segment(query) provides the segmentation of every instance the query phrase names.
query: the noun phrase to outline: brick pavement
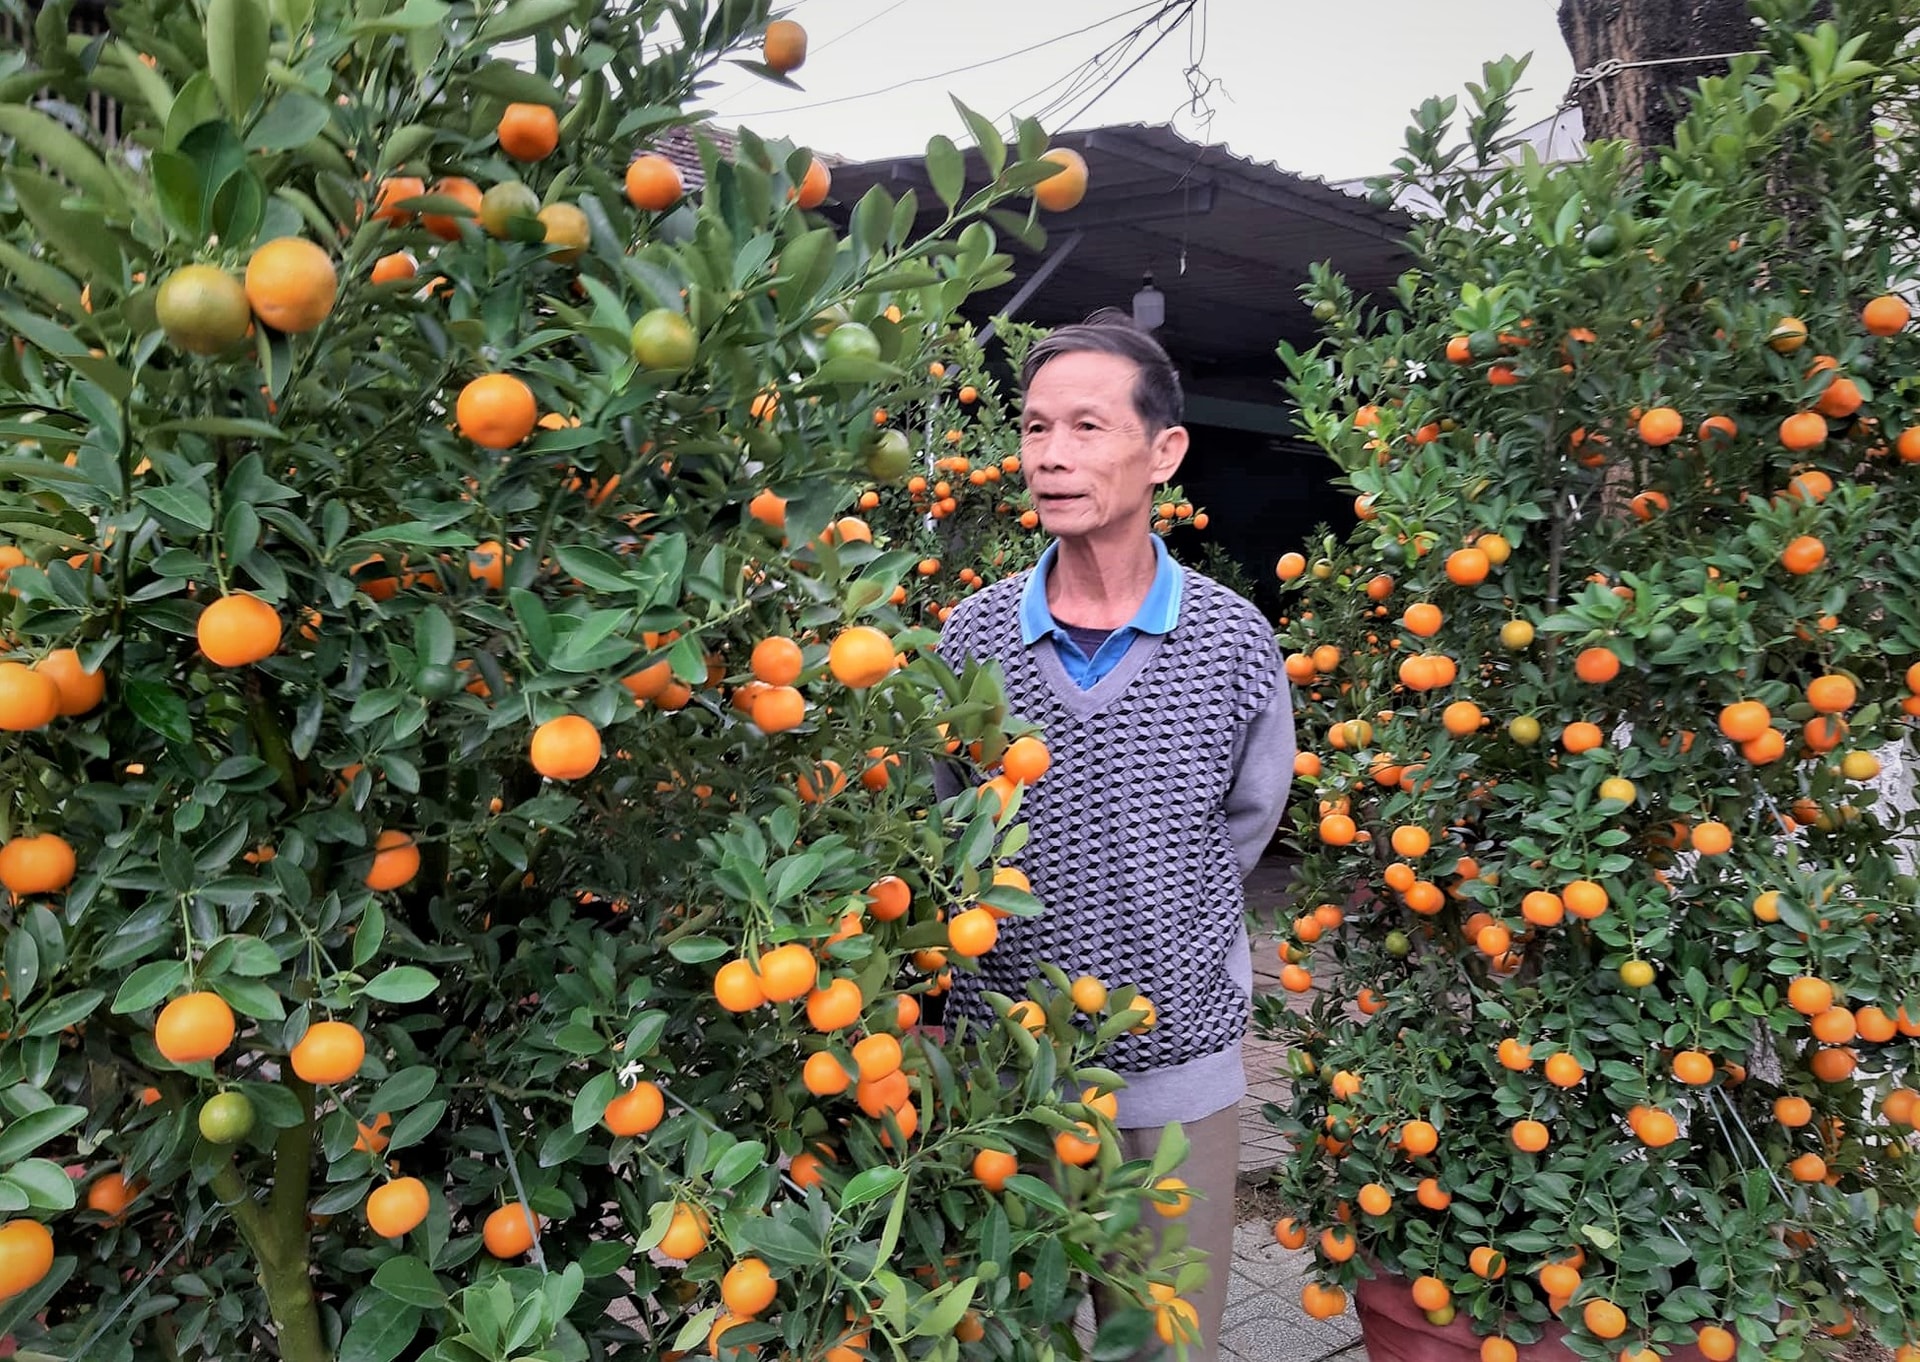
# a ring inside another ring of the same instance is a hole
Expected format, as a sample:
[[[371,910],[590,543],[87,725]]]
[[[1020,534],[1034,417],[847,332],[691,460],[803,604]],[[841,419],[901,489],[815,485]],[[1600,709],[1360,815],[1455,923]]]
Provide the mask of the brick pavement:
[[[1300,1291],[1312,1261],[1308,1251],[1286,1251],[1276,1243],[1266,1219],[1249,1219],[1237,1227],[1229,1302],[1223,1324],[1221,1354],[1223,1362],[1367,1362],[1353,1313],[1322,1322],[1306,1315],[1300,1304]],[[1285,1046],[1249,1033],[1243,1043],[1249,1090],[1241,1105],[1242,1142],[1240,1172],[1243,1183],[1256,1183],[1284,1157],[1284,1142],[1260,1111],[1263,1103],[1286,1100]],[[1254,919],[1253,933],[1255,985],[1258,992],[1277,992],[1279,963],[1275,947],[1275,927],[1292,914],[1290,894],[1293,866],[1287,858],[1270,854],[1247,883],[1248,908]],[[1303,1007],[1306,997],[1289,1002]]]

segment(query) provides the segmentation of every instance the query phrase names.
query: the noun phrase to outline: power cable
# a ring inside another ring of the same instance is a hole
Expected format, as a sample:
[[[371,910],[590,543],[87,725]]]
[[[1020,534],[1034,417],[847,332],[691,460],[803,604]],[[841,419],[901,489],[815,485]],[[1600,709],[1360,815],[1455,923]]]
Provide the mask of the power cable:
[[[1068,89],[1025,116],[1043,120],[1055,109],[1071,101],[1093,81],[1098,79],[1107,61],[1121,59],[1133,43],[1159,20],[1189,0],[1162,0],[1154,14],[1103,47],[1092,56],[1033,93],[1017,100],[1001,113],[999,121],[1004,121],[1016,111],[1047,94],[1058,86],[1067,85]]]
[[[1065,89],[1025,115],[1043,123],[1095,85],[1116,65],[1124,61],[1142,35],[1188,0],[1167,0],[1164,6],[1096,52],[1063,76],[1008,109],[1009,114],[1057,85],[1066,85]]]
[[[1091,32],[1144,9],[1160,6],[1163,0],[1148,0],[1089,25],[1023,47],[1013,52],[947,70],[907,79],[875,90],[803,104],[727,115],[731,118],[744,119],[768,117],[864,100],[894,92],[909,87],[989,67]]]
[[[896,0],[882,10],[814,48],[816,54],[829,48],[885,17],[907,4],[911,0]]]
[[[1171,26],[1156,36],[1148,46],[1111,81],[1070,115],[1061,120],[1061,127],[1071,127],[1111,92],[1135,69],[1150,56],[1156,48],[1193,14],[1199,0],[1188,0],[1186,13]]]

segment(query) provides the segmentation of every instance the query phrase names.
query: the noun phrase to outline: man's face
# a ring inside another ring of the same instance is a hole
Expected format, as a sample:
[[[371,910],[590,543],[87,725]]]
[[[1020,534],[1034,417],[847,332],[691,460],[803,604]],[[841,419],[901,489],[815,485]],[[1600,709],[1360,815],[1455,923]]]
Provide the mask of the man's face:
[[[1150,437],[1132,399],[1138,366],[1126,358],[1094,352],[1073,352],[1051,359],[1036,373],[1026,392],[1022,418],[1022,471],[1044,530],[1064,540],[1147,533],[1154,488],[1174,475],[1184,456],[1188,440],[1184,427],[1170,427]]]

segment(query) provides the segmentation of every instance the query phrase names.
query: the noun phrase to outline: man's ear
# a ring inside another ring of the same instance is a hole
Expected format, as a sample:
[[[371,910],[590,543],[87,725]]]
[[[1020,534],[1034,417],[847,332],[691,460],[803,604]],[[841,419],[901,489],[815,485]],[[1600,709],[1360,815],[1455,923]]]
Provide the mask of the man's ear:
[[[1171,480],[1182,464],[1189,447],[1189,433],[1184,426],[1171,426],[1161,431],[1154,439],[1150,448],[1151,466],[1151,480],[1156,483],[1163,483]]]

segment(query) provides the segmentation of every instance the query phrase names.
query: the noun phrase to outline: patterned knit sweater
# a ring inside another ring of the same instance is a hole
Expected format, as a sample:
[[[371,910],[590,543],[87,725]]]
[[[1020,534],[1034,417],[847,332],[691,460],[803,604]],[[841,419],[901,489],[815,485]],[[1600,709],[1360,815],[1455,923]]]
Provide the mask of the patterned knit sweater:
[[[1134,983],[1156,1006],[1158,1024],[1144,1034],[1118,1037],[1105,1056],[1109,1066],[1124,1072],[1164,1069],[1238,1046],[1250,1012],[1250,997],[1229,971],[1229,953],[1243,938],[1243,868],[1228,804],[1245,737],[1256,718],[1288,698],[1271,629],[1253,605],[1201,574],[1185,570],[1178,623],[1169,635],[1138,637],[1114,670],[1084,692],[1068,677],[1050,640],[1023,646],[1018,610],[1029,573],[1001,581],[956,608],[941,633],[940,656],[957,670],[968,657],[1000,661],[1012,712],[1041,726],[1053,757],[1049,773],[1028,790],[1020,811],[1032,834],[1018,859],[1046,913],[1003,920],[997,947],[981,958],[979,972],[955,972],[951,1006],[977,1021],[991,1018],[982,990],[1021,997],[1042,961],[1116,985]],[[1285,798],[1286,779],[1267,777],[1254,837],[1264,843]]]

